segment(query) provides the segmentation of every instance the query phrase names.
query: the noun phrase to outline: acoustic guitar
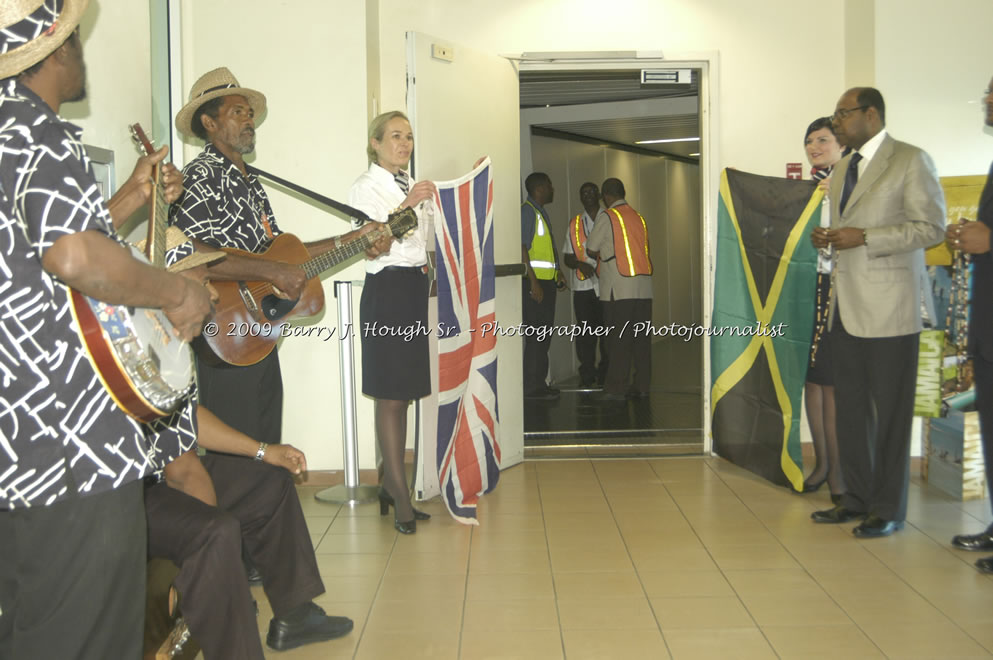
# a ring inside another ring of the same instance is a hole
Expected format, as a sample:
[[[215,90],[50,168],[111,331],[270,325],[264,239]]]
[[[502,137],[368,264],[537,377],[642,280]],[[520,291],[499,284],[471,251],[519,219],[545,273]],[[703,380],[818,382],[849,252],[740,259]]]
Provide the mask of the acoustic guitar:
[[[288,234],[278,235],[264,253],[253,253],[233,248],[222,248],[223,252],[248,258],[297,264],[305,271],[307,282],[299,299],[290,300],[279,297],[271,283],[264,281],[211,281],[221,297],[215,305],[214,325],[204,331],[203,338],[215,356],[232,365],[245,366],[257,363],[269,355],[291,319],[311,316],[320,312],[324,305],[324,291],[318,276],[325,271],[365,251],[387,231],[398,240],[416,228],[418,221],[413,209],[407,208],[391,214],[381,231],[374,231],[341,244],[319,255],[311,257],[305,245],[295,236]]]
[[[81,338],[95,371],[113,400],[126,413],[142,422],[148,422],[171,413],[186,396],[193,379],[193,356],[189,345],[174,335],[172,324],[161,310],[110,304],[88,297],[70,288],[70,307]],[[154,183],[150,201],[146,254],[130,245],[133,258],[164,268],[168,206],[165,201],[160,172],[157,165],[153,171]],[[155,152],[138,123],[131,126],[132,136],[145,155]]]

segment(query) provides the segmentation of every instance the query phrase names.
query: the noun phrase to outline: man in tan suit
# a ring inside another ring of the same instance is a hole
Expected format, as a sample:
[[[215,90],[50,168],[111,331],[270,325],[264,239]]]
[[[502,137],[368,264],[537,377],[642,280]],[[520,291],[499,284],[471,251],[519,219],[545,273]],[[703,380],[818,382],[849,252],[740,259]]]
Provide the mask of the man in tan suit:
[[[931,157],[917,147],[892,139],[885,130],[885,106],[881,94],[874,88],[851,88],[840,98],[833,116],[833,127],[839,141],[855,150],[837,164],[829,189],[832,224],[830,230],[816,228],[811,239],[816,247],[833,247],[835,258],[830,315],[832,339],[838,342],[834,368],[839,446],[847,491],[838,507],[813,513],[814,522],[839,523],[865,518],[852,532],[862,538],[886,536],[904,527],[909,476],[909,450],[919,341],[924,260],[923,249],[943,239],[945,212],[944,198]]]

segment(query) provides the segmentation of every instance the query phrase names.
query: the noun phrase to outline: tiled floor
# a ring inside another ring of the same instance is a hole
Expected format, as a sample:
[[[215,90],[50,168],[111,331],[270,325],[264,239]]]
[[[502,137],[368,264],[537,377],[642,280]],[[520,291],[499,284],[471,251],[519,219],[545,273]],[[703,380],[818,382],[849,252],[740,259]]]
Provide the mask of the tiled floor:
[[[947,542],[954,533],[981,530],[991,519],[988,500],[961,504],[913,480],[907,528],[890,538],[861,541],[850,535],[851,526],[814,525],[809,512],[829,505],[827,493],[797,497],[717,458],[529,462],[503,472],[497,491],[483,499],[478,528],[454,523],[437,499],[422,506],[434,515],[414,536],[399,536],[373,503],[352,509],[315,502],[312,487],[299,489],[327,591],[317,602],[331,613],[352,616],[356,631],[342,639],[269,656],[280,660],[344,658],[371,659],[584,658],[911,658],[990,657],[993,652],[993,580],[972,568],[975,555],[952,550]],[[262,633],[271,615],[261,589],[257,589]]]

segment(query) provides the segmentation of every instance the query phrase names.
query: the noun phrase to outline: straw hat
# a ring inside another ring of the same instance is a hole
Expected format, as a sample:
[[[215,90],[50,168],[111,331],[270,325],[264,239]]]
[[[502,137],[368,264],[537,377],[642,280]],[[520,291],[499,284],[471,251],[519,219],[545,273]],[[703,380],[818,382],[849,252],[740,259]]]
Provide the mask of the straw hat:
[[[191,137],[197,137],[192,128],[192,120],[195,113],[204,103],[223,96],[234,95],[244,96],[255,113],[255,119],[256,125],[261,123],[263,114],[266,108],[266,97],[260,92],[240,86],[237,80],[226,67],[221,67],[206,73],[197,80],[191,90],[188,103],[178,112],[175,121],[175,125],[180,132]]]
[[[226,252],[203,252],[195,250],[192,254],[176,262],[167,268],[168,272],[177,273],[192,269],[201,265],[213,263],[226,258]],[[181,230],[174,226],[169,226],[166,233],[166,252],[191,241]],[[142,240],[136,246],[140,251],[145,252],[146,240]]]
[[[88,5],[89,0],[1,0],[0,5],[0,79],[16,75],[41,61],[63,44],[80,22],[81,17]]]

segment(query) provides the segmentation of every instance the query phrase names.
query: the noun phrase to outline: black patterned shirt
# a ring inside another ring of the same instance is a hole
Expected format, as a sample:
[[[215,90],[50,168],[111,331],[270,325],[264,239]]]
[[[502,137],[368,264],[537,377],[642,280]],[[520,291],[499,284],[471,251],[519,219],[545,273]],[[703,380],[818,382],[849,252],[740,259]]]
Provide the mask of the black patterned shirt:
[[[188,236],[215,247],[231,247],[255,253],[262,252],[268,248],[273,238],[281,233],[276,223],[273,211],[266,193],[255,175],[244,176],[236,165],[209,142],[200,154],[183,168],[184,196],[171,207],[170,220]]]
[[[42,256],[60,237],[91,229],[119,241],[82,144],[80,128],[60,118],[33,92],[12,78],[0,81],[0,273],[0,437],[0,510],[50,504],[75,495],[104,492],[141,478],[151,471],[150,441],[164,448],[196,434],[191,405],[178,415],[179,427],[152,429],[135,422],[116,405],[100,381],[81,342],[70,308],[68,287],[42,268]]]

